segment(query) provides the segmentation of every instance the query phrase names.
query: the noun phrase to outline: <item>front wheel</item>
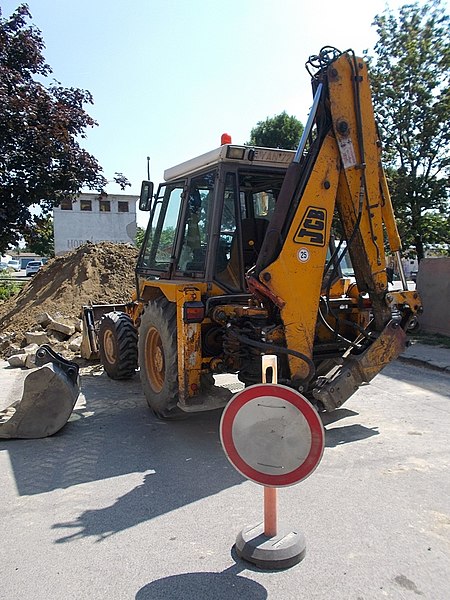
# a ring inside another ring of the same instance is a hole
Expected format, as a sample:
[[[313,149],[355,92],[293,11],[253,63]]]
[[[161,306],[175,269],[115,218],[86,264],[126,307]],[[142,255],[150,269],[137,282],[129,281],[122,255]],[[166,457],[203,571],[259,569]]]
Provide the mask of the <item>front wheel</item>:
[[[182,418],[186,414],[177,407],[178,397],[177,335],[176,320],[176,306],[162,297],[148,303],[141,317],[141,322],[139,330],[139,356],[140,376],[143,389],[147,402],[150,407],[159,418],[172,419]]]
[[[118,380],[125,379],[129,379],[134,375],[137,368],[137,361],[138,353],[137,342],[138,338],[137,331],[130,316],[125,313],[114,311],[104,315],[100,321],[98,338],[99,342],[100,360],[106,372],[110,378]]]

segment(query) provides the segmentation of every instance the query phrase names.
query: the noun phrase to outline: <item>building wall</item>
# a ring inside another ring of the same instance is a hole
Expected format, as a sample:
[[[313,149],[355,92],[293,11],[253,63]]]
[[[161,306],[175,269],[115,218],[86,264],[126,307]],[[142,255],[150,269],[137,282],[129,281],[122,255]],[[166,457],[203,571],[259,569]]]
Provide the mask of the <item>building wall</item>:
[[[439,333],[443,335],[450,335],[450,258],[442,257],[437,258],[426,258],[421,260],[417,278],[417,289],[421,297],[424,309],[423,315],[419,316],[419,322],[422,329],[432,333]]]
[[[96,194],[82,193],[74,203],[64,202],[59,207],[54,209],[54,229],[55,251],[56,255],[69,251],[88,241],[95,243],[102,241],[107,241],[129,243],[134,243],[136,231],[136,206],[137,196],[121,194],[110,194],[101,198]],[[119,203],[128,203],[128,212],[119,212]],[[84,210],[90,204],[92,210]],[[110,211],[104,210],[109,205],[104,203],[109,203]]]

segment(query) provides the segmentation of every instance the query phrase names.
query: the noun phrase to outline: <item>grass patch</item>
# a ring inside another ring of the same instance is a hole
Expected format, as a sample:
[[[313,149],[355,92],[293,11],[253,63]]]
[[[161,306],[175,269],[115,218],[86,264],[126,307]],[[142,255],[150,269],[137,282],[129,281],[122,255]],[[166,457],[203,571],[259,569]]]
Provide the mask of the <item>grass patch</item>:
[[[5,301],[19,292],[22,286],[16,282],[11,280],[11,276],[8,274],[2,274],[0,277],[0,301]]]
[[[429,345],[445,347],[450,349],[450,337],[436,333],[430,333],[419,330],[419,331],[410,333],[408,337],[413,341],[420,343]]]

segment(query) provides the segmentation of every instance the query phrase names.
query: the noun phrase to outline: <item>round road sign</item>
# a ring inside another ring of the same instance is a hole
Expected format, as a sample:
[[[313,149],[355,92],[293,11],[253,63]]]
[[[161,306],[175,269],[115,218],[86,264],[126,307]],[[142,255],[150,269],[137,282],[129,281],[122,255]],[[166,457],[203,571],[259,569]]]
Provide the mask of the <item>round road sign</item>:
[[[224,410],[220,424],[220,435],[223,448],[229,460],[238,471],[247,478],[259,484],[270,487],[285,487],[300,482],[311,474],[319,464],[324,450],[324,429],[318,413],[302,395],[294,390],[285,386],[273,384],[259,384],[248,387],[234,396]]]

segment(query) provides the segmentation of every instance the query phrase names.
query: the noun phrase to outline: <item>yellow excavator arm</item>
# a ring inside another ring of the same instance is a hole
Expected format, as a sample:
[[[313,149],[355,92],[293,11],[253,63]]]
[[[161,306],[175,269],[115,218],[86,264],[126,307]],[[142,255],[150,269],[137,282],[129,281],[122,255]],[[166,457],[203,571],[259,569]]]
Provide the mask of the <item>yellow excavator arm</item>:
[[[405,330],[409,319],[422,308],[417,294],[406,289],[398,293],[388,293],[388,285],[384,244],[385,234],[392,252],[399,253],[401,246],[385,176],[381,163],[381,146],[373,111],[367,64],[350,51],[336,57],[324,53],[319,59],[321,63],[313,78],[315,97],[313,112],[295,157],[289,168],[252,278],[257,278],[259,292],[278,299],[287,347],[296,350],[288,356],[292,379],[301,383],[312,379],[311,364],[320,318],[328,327],[334,323],[330,306],[330,284],[325,294],[323,289],[324,271],[335,209],[339,214],[342,232],[353,265],[357,288],[353,290],[353,306],[367,297],[371,307],[371,323],[365,330],[361,328],[361,344],[353,342],[339,365],[333,364],[331,372],[319,377],[312,393],[328,410],[338,407],[365,381],[369,381],[387,364],[405,349]],[[392,307],[401,308],[402,321],[392,320]]]

